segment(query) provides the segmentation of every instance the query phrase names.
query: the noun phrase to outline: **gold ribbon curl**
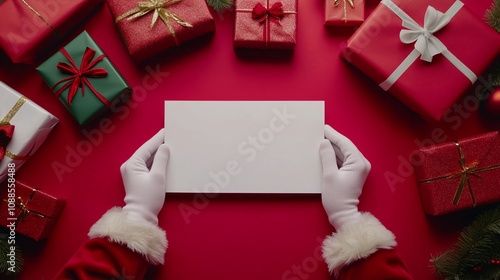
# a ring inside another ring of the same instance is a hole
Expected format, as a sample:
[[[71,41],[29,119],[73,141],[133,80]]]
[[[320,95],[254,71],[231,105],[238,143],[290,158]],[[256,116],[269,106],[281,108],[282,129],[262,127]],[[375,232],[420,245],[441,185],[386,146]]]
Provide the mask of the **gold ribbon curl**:
[[[472,186],[469,179],[470,175],[480,177],[477,173],[488,171],[500,168],[500,165],[495,165],[481,168],[477,168],[478,163],[476,163],[471,166],[467,166],[466,161],[464,156],[460,145],[458,141],[454,141],[456,146],[459,154],[460,159],[458,160],[461,170],[457,173],[437,177],[425,180],[418,181],[423,184],[428,183],[460,177],[460,181],[457,189],[454,196],[453,202],[454,206],[458,204],[461,197],[464,189],[466,185],[467,185],[471,198],[474,207],[476,206],[476,202],[473,191]]]
[[[193,27],[191,24],[183,20],[176,15],[165,9],[168,7],[178,3],[183,0],[150,0],[147,2],[138,2],[136,7],[126,12],[115,19],[115,23],[126,18],[130,20],[141,17],[151,12],[153,12],[152,22],[151,20],[150,29],[154,26],[159,17],[163,21],[169,30],[176,44],[179,45],[178,39],[177,39],[174,28],[170,22],[170,20],[174,20],[178,24],[184,27]]]

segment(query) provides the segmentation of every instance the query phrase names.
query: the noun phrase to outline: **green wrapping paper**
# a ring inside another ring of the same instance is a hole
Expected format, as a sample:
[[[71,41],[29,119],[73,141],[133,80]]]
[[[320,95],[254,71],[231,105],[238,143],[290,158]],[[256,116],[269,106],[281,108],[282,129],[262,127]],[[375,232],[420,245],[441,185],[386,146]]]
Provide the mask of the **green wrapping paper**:
[[[85,82],[82,95],[82,87],[78,87],[70,105],[69,100],[70,85],[61,93],[59,97],[64,106],[68,109],[80,125],[86,124],[94,120],[102,114],[110,109],[110,105],[122,95],[131,93],[130,87],[108,58],[105,57],[90,68],[95,69],[103,68],[107,74],[96,77],[89,75],[84,75],[88,82],[93,88],[96,94]],[[74,61],[78,69],[80,68],[84,54],[88,48],[94,50],[95,54],[91,60],[95,60],[104,53],[85,30],[66,46],[44,62],[37,69],[47,84],[52,88],[55,93],[63,87],[68,81],[71,85],[72,80],[61,82],[62,80],[70,78],[72,74],[64,72],[58,69],[58,63],[63,62],[71,65],[71,62],[61,53],[65,50]],[[101,99],[97,98],[101,94]]]

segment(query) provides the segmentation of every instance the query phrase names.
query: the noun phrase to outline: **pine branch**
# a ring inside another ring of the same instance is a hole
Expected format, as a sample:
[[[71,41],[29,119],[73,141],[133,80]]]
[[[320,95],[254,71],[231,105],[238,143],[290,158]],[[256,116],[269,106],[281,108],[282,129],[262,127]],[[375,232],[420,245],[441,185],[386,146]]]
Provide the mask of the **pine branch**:
[[[500,32],[500,0],[494,0],[489,10],[486,11],[485,17],[489,25],[499,32]]]
[[[437,272],[446,279],[456,279],[465,280],[470,279],[479,280],[483,279],[488,280],[500,280],[500,265],[489,264],[492,259],[496,260],[500,258],[500,206],[484,213],[476,218],[469,226],[464,229],[455,245],[449,250],[437,257],[430,260],[434,265]]]
[[[221,12],[229,8],[233,5],[233,0],[206,0],[207,4],[212,7],[215,11],[220,12]]]
[[[21,270],[24,262],[21,251],[20,247],[16,245],[8,244],[7,235],[1,232],[0,237],[0,275],[9,275],[7,276],[17,275]],[[7,255],[10,251],[10,246],[15,246],[15,259],[14,272],[9,270],[10,264],[8,263],[9,259]]]

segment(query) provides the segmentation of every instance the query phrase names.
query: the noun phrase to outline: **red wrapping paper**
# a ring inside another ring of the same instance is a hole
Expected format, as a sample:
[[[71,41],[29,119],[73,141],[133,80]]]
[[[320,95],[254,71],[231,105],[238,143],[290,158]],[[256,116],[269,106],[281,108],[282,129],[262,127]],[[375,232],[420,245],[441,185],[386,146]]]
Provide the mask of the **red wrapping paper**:
[[[16,222],[13,218],[18,218],[15,227],[15,231],[20,234],[27,236],[37,241],[44,239],[48,237],[65,205],[65,200],[56,198],[39,190],[35,190],[23,183],[15,181],[15,195],[16,205],[14,215],[9,215],[8,202],[8,191],[11,189],[4,185],[0,193],[0,226],[5,228],[12,222]],[[22,219],[19,215],[22,211],[18,198],[19,196],[25,206],[30,212],[26,214]]]
[[[420,149],[421,155],[421,164],[414,165],[424,211],[431,215],[439,215],[470,208],[479,205],[500,201],[500,137],[497,131],[463,139],[458,141],[462,156],[455,141]],[[460,196],[459,190],[464,170],[460,162],[461,157],[464,161],[464,167],[469,171],[467,177],[471,186],[467,183],[463,184],[463,190]]]
[[[177,45],[170,31],[163,21],[159,18],[152,28],[150,28],[153,12],[149,13],[141,17],[130,20],[126,19],[122,19],[116,23],[119,32],[132,58],[138,62],[158,54]],[[183,20],[191,24],[194,27],[184,27],[172,20],[169,21],[175,32],[175,36],[180,44],[215,30],[215,23],[211,14],[205,1],[195,0],[182,0],[182,1],[167,7],[166,10],[174,14]],[[137,7],[138,0],[108,0],[107,3],[114,19]]]
[[[51,51],[59,48],[65,42],[56,33],[63,37],[67,35],[74,27],[91,13],[92,9],[102,2],[102,0],[25,0],[25,2],[41,15],[56,31],[52,30],[47,24],[32,11],[20,0],[5,0],[0,5],[0,11],[2,11],[2,17],[0,17],[0,26],[2,26],[2,32],[0,32],[0,48],[14,63],[35,63],[40,61],[50,54]]]
[[[347,0],[339,0],[339,5],[335,6],[335,0],[325,0],[325,26],[357,26],[361,25],[364,21],[364,11],[365,7],[364,0],[353,0],[354,8],[351,6]]]
[[[236,9],[234,39],[234,48],[241,48],[286,49],[293,49],[296,44],[297,12],[297,0],[289,0],[238,0],[235,4]],[[280,2],[283,4],[284,15],[280,20],[278,24],[268,19],[261,23],[257,20],[252,18],[252,9],[260,2],[265,8],[271,8],[275,3]]]
[[[346,47],[341,50],[341,56],[363,72],[378,84],[386,80],[403,61],[414,49],[414,44],[405,44],[400,41],[399,35],[402,28],[402,20],[383,4],[379,4],[374,11],[348,41]],[[457,99],[472,85],[470,80],[444,57],[440,53],[433,58],[431,64],[418,58],[391,87],[388,91],[412,109],[426,118],[439,120]],[[447,48],[453,54],[478,76],[483,72],[500,51],[500,36],[479,17],[473,14],[464,6],[460,10],[445,27],[434,34]],[[424,15],[429,5],[444,13],[456,1],[452,0],[435,1],[431,0],[421,0],[417,1],[392,1],[423,27]]]

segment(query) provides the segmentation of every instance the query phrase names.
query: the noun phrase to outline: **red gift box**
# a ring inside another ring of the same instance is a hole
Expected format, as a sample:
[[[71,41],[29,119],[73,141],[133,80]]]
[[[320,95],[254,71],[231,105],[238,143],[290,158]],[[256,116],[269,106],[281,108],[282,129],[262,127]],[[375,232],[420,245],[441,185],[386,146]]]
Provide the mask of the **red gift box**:
[[[348,41],[346,47],[340,52],[343,58],[358,68],[385,89],[415,111],[425,116],[438,120],[452,105],[475,81],[475,76],[481,74],[500,51],[500,35],[479,18],[466,9],[460,1],[448,0],[436,1],[430,0],[408,1],[395,1],[383,0],[374,11]],[[444,13],[452,19],[448,22],[437,11]],[[426,14],[428,22],[424,24]],[[400,15],[396,14],[395,10],[399,10]],[[429,56],[429,50],[434,57]]]
[[[357,26],[361,25],[364,21],[364,0],[325,0],[325,26]]]
[[[279,49],[293,49],[296,44],[297,10],[297,0],[284,0],[280,1],[270,0],[238,0],[235,4],[236,9],[234,39],[234,48],[256,48]]]
[[[147,2],[124,0],[109,0],[107,2],[121,36],[130,54],[135,61],[141,61],[160,53],[168,49],[179,45],[187,41],[211,32],[215,30],[215,23],[211,14],[205,1],[195,0],[152,0]],[[143,8],[139,8],[139,3],[147,3]],[[157,20],[153,21],[155,13],[158,15]]]
[[[2,17],[0,17],[0,26],[2,26],[2,32],[0,32],[0,47],[14,63],[36,63],[43,59],[45,55],[50,55],[49,51],[59,48],[64,42],[62,38],[70,32],[83,18],[87,17],[96,6],[102,2],[102,0],[21,0],[17,1],[11,0],[0,1],[0,11],[2,11]]]
[[[432,215],[440,215],[494,202],[500,201],[500,138],[498,132],[492,132],[454,142],[450,142],[420,149],[421,160],[418,165],[414,164],[416,177],[418,182],[423,208],[426,213]]]
[[[6,186],[4,185],[0,194],[0,226],[4,227],[29,237],[37,241],[47,238],[52,230],[65,204],[65,200],[56,198],[43,192],[30,187],[18,181],[13,183],[9,182]]]

